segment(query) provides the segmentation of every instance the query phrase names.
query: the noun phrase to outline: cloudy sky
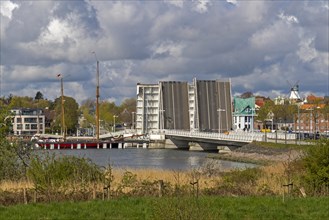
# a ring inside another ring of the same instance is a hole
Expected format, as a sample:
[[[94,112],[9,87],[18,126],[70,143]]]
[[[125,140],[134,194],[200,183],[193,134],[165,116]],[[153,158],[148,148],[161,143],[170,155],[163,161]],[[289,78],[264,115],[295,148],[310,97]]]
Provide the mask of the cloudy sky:
[[[64,94],[75,98],[78,102],[95,97],[96,73],[96,56],[100,63],[100,87],[101,99],[113,101],[120,104],[123,99],[136,97],[136,83],[154,83],[171,80],[191,82],[194,77],[201,80],[210,79],[231,79],[233,94],[240,94],[247,91],[273,98],[279,95],[289,95],[290,85],[299,81],[302,97],[311,93],[322,96],[328,94],[329,66],[329,0],[320,1],[234,0],[191,0],[187,1],[151,0],[146,1],[64,0],[53,1],[39,0],[0,0],[0,43],[1,96],[13,95],[34,97],[37,91],[41,91],[45,98],[52,99],[60,96],[60,84],[56,75],[60,73],[64,76]]]

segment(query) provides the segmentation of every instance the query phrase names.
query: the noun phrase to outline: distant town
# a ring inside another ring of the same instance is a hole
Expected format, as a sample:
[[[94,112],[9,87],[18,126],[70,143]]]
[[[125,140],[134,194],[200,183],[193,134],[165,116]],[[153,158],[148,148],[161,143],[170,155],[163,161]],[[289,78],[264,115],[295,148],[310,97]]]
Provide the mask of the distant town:
[[[137,84],[137,97],[124,100],[120,106],[116,106],[115,103],[104,101],[99,102],[99,133],[103,134],[125,129],[131,129],[137,134],[145,134],[157,132],[163,130],[177,130],[222,133],[229,132],[267,132],[284,131],[290,133],[303,133],[303,138],[315,138],[319,135],[328,133],[329,113],[328,97],[318,97],[311,95],[301,98],[299,94],[299,88],[297,84],[292,86],[289,97],[277,97],[273,99],[261,96],[255,96],[250,92],[246,92],[239,96],[232,97],[231,82],[223,80],[201,80],[193,79],[192,83],[179,81],[160,82],[156,84]],[[97,132],[95,100],[91,99],[86,100],[79,106],[73,97],[63,96],[52,101],[44,98],[39,90],[34,98],[26,96],[22,97],[15,96],[3,97],[1,105],[8,108],[12,114],[5,119],[12,124],[7,135],[31,137],[36,134],[50,134],[78,136],[95,136]]]

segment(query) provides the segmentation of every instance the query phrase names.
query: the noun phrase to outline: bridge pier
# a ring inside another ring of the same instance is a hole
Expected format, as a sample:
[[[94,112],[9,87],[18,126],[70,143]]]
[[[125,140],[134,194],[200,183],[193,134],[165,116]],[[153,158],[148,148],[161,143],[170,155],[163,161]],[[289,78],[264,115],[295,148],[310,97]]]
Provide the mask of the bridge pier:
[[[149,143],[149,148],[152,149],[161,149],[165,148],[165,140],[156,140],[158,141],[153,141]]]
[[[187,140],[170,139],[169,139],[165,139],[165,148],[168,149],[189,149],[189,141]]]

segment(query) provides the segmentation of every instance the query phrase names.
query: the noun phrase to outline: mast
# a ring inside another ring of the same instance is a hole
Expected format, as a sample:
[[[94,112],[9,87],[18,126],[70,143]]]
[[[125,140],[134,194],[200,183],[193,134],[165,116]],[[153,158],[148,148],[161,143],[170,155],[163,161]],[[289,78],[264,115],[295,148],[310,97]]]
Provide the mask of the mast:
[[[63,139],[65,142],[66,138],[66,133],[65,120],[64,113],[65,115],[64,108],[64,93],[63,82],[63,78],[60,73],[58,76],[59,78],[60,76],[61,88],[61,109],[62,117],[61,121],[62,123],[61,125],[62,129]]]
[[[96,84],[96,124],[95,122],[96,126],[96,137],[97,143],[99,140],[100,128],[99,121],[100,123],[99,112],[99,96],[100,98],[99,91],[99,62],[96,55],[96,52],[91,52],[94,53],[96,60],[97,64],[96,75],[97,78],[96,79],[97,86]]]

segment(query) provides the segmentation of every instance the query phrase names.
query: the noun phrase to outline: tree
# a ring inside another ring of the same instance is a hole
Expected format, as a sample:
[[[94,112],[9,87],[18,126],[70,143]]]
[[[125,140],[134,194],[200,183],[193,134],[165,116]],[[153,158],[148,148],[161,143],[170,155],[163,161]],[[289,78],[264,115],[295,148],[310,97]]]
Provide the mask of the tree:
[[[274,102],[270,100],[267,100],[264,104],[259,110],[257,113],[257,115],[256,119],[262,122],[264,126],[267,119],[269,119],[269,113],[272,112],[273,112]]]
[[[249,92],[246,92],[240,95],[241,98],[250,98],[254,96],[252,92],[248,91]]]
[[[64,101],[65,99],[64,106],[64,111],[65,127],[67,131],[67,133],[71,134],[75,132],[77,128],[79,115],[79,106],[75,99],[71,97],[65,96],[64,97]],[[61,97],[56,99],[55,100],[55,109],[56,115],[55,124],[53,125],[53,129],[59,131],[61,127],[62,114],[61,107]]]
[[[31,151],[31,147],[28,147],[19,140],[14,140],[8,141],[7,137],[11,124],[11,120],[8,120],[8,117],[10,117],[10,113],[7,107],[0,105],[0,122],[1,120],[0,127],[0,182],[3,180],[17,180],[26,175],[26,169],[28,165]]]
[[[44,99],[43,96],[43,94],[39,91],[36,93],[35,100],[40,100]]]
[[[32,108],[33,106],[33,98],[26,96],[25,97],[13,96],[10,101],[9,107],[12,108]]]
[[[134,113],[132,112],[136,112],[136,100],[135,98],[131,98],[129,99],[125,99],[122,103],[119,108],[120,108],[120,119],[127,124],[133,123],[132,122],[133,118],[132,114]]]
[[[311,147],[306,150],[305,155],[302,161],[304,167],[305,173],[303,177],[303,180],[309,190],[316,194],[319,194],[327,192],[328,194],[329,186],[329,141],[324,139],[318,142],[316,146]]]

